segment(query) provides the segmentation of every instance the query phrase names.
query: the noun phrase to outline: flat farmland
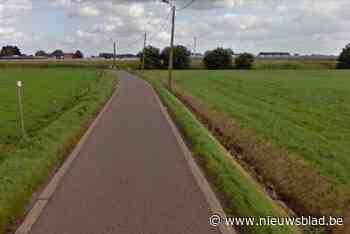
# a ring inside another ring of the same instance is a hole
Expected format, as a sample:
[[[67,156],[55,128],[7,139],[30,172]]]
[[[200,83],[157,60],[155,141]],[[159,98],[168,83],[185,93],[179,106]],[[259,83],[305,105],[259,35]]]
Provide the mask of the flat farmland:
[[[211,116],[212,123],[221,124],[218,115],[222,114],[238,126],[236,130],[228,133],[222,142],[229,141],[228,148],[237,143],[242,148],[240,153],[245,157],[245,151],[253,154],[243,159],[254,165],[265,178],[276,185],[278,191],[292,201],[292,205],[304,213],[321,214],[339,214],[341,207],[349,202],[347,198],[350,187],[350,77],[350,71],[324,70],[320,71],[274,70],[228,71],[175,71],[174,76],[176,87],[176,93],[187,103],[197,102],[202,112],[215,111],[217,116]],[[160,78],[166,81],[167,71],[148,71],[145,75],[153,79]],[[226,134],[224,129],[220,134]],[[259,148],[256,144],[264,145]]]

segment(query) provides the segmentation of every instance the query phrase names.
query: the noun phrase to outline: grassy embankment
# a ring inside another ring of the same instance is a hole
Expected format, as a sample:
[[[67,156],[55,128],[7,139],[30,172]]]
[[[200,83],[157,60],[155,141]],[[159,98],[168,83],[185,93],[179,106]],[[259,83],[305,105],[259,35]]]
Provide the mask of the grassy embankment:
[[[247,164],[254,174],[271,189],[275,190],[287,204],[300,214],[307,215],[328,215],[349,217],[350,184],[348,179],[350,175],[350,160],[348,156],[350,152],[350,109],[348,105],[350,98],[350,73],[346,71],[176,71],[175,78],[177,87],[176,93],[209,127],[215,135],[242,163]],[[149,71],[146,76],[151,77],[166,78],[166,72],[158,71]],[[338,233],[348,233],[339,229]]]
[[[164,88],[160,80],[149,78],[153,85],[176,122],[187,140],[190,144],[196,158],[204,168],[206,173],[211,179],[217,191],[224,196],[227,214],[245,217],[265,217],[269,216],[280,217],[287,217],[287,212],[275,204],[268,196],[265,192],[241,167],[238,163],[229,156],[229,154],[210,133],[180,101]],[[297,228],[289,226],[282,226],[278,227],[274,226],[252,226],[243,228],[250,233],[258,234],[273,233],[277,234],[284,233],[301,233]]]
[[[61,164],[79,139],[90,122],[106,101],[111,94],[115,83],[115,78],[111,74],[93,69],[82,70],[78,69],[27,69],[2,69],[0,76],[0,204],[0,233],[4,233],[23,212],[32,195],[47,179],[52,170]],[[24,95],[23,93],[25,123],[28,136],[25,141],[19,138],[16,92],[15,83],[19,78],[24,82]]]

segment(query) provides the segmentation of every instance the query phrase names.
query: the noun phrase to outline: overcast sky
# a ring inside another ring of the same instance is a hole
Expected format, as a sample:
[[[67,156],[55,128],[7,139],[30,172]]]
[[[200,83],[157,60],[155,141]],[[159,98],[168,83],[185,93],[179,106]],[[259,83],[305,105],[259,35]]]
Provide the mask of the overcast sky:
[[[198,37],[197,51],[201,52],[216,47],[230,47],[236,52],[284,51],[293,53],[308,54],[314,53],[321,54],[338,54],[343,47],[350,42],[350,0],[197,0],[186,9],[177,12],[176,33],[176,44],[183,44],[193,49],[193,37]],[[169,44],[170,30],[169,6],[158,0],[0,0],[0,45],[10,44],[19,45],[23,53],[32,53],[40,49],[50,52],[57,48],[64,49],[67,53],[79,49],[88,55],[111,51],[112,39],[118,40],[118,53],[137,52],[142,48],[143,40],[143,34],[146,30],[151,40],[148,43],[161,48]],[[192,0],[176,0],[176,5],[179,10]]]

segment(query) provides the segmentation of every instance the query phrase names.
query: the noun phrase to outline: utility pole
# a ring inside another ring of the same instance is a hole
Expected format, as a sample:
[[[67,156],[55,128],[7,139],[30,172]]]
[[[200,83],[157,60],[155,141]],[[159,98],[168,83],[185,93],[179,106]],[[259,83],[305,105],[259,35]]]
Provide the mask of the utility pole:
[[[145,61],[146,53],[145,55],[147,40],[147,33],[145,33],[144,36],[144,46],[143,51],[142,66],[142,73],[144,73],[145,67]]]
[[[172,77],[173,69],[174,51],[174,39],[175,27],[175,23],[176,5],[172,6],[172,26],[171,35],[170,52],[169,62],[168,77],[168,85],[170,90],[172,91]]]
[[[197,42],[197,37],[194,37],[194,43],[193,54],[197,53],[196,52]]]
[[[116,68],[116,41],[114,41],[113,46],[113,56],[114,54],[113,59],[113,68]]]

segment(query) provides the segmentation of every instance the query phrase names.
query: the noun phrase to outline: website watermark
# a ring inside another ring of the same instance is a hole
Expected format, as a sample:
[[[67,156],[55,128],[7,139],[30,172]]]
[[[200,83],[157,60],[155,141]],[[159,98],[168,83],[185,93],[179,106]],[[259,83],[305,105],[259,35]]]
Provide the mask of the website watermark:
[[[340,217],[325,216],[321,217],[302,216],[300,217],[274,217],[270,216],[264,217],[222,217],[219,215],[215,214],[210,217],[209,222],[211,226],[216,227],[221,225],[232,226],[344,226],[344,219]]]

